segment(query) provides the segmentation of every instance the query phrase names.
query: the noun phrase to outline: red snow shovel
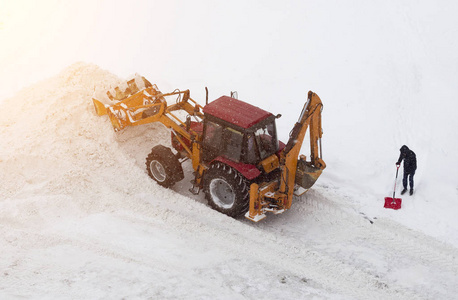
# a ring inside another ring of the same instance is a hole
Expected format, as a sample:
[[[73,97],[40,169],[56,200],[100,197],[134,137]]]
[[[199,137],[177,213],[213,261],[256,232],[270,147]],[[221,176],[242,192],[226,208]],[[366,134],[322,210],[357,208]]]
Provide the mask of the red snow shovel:
[[[393,195],[392,199],[391,197],[385,197],[385,202],[384,207],[392,209],[397,210],[401,208],[402,199],[400,198],[395,198],[396,183],[398,175],[399,165],[397,165],[396,177],[395,182]]]

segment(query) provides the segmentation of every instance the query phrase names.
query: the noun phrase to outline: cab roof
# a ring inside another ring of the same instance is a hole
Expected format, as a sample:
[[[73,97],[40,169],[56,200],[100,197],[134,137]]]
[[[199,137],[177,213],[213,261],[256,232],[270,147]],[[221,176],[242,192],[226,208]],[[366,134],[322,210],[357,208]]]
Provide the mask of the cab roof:
[[[247,129],[272,115],[271,113],[252,105],[234,98],[226,96],[222,96],[208,104],[202,109],[204,113],[218,118],[235,125],[243,128]]]

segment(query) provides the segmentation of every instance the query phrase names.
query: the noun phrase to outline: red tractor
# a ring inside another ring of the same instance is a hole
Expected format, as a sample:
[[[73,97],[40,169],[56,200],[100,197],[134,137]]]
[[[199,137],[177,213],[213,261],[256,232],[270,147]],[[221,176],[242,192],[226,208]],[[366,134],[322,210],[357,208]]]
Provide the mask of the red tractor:
[[[256,222],[264,218],[266,212],[280,213],[291,207],[293,192],[300,190],[304,192],[312,186],[326,165],[321,158],[321,116],[322,104],[320,98],[310,91],[299,119],[295,125],[286,144],[278,140],[275,121],[279,117],[255,106],[231,97],[223,96],[202,107],[189,97],[189,90],[164,94],[142,77],[129,81],[119,100],[112,97],[113,104],[104,104],[93,98],[98,115],[108,114],[115,129],[120,130],[126,126],[132,126],[155,122],[160,122],[171,129],[173,149],[160,145],[154,147],[146,159],[146,168],[149,176],[159,184],[165,187],[170,187],[184,178],[181,162],[191,158],[195,176],[191,190],[196,195],[202,188],[210,206],[216,210],[233,217],[244,215],[249,219]],[[310,145],[311,153],[309,162],[303,155],[299,158],[299,153],[306,131],[310,128]],[[177,96],[176,102],[168,106],[166,98],[170,96]],[[185,111],[186,120],[181,120],[174,111]]]

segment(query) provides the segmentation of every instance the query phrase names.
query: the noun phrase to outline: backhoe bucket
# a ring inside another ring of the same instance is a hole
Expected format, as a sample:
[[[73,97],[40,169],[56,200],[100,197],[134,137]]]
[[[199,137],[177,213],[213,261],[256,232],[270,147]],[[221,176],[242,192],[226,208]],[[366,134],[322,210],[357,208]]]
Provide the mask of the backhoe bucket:
[[[313,186],[316,181],[322,173],[323,170],[319,168],[312,166],[310,162],[306,162],[305,160],[299,159],[297,164],[297,168],[295,182],[297,185],[307,190]]]

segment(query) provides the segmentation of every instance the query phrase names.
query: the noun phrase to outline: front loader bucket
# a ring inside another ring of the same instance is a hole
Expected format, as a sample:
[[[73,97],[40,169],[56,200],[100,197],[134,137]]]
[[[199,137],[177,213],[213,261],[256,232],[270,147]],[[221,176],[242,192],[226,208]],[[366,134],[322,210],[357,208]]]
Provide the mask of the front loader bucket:
[[[138,74],[136,77],[125,82],[105,92],[97,91],[92,98],[95,110],[98,116],[108,115],[115,131],[119,131],[128,126],[134,126],[157,121],[164,112],[167,105],[166,101],[156,85],[152,85],[148,80]]]

